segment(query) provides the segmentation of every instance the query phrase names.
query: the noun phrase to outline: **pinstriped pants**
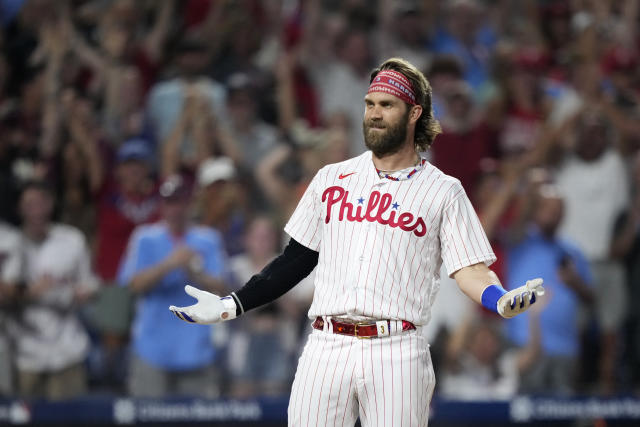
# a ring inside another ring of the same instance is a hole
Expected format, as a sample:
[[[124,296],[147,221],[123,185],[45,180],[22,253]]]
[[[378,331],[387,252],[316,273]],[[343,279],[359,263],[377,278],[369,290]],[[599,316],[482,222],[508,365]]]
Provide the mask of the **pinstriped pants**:
[[[336,334],[326,331],[312,330],[299,361],[292,389],[288,411],[288,426],[353,426],[359,415],[363,427],[374,426],[427,426],[430,402],[435,384],[435,377],[426,338],[414,330],[382,338],[364,339]]]

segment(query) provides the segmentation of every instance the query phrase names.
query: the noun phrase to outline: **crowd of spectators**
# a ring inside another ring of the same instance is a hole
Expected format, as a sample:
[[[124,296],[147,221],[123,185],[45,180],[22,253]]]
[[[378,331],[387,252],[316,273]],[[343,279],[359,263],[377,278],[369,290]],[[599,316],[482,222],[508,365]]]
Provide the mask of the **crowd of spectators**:
[[[633,0],[272,0],[0,0],[0,378],[0,396],[66,398],[89,393],[125,393],[135,396],[195,395],[243,397],[287,393],[310,322],[305,316],[314,290],[311,276],[280,300],[233,322],[211,327],[188,325],[175,319],[167,306],[191,304],[185,283],[223,295],[239,287],[278,253],[286,241],[282,228],[317,169],[364,151],[361,123],[370,70],[389,56],[401,56],[422,69],[432,83],[435,112],[444,129],[427,155],[432,163],[463,182],[499,259],[492,267],[507,289],[542,276],[548,294],[534,311],[506,322],[466,301],[445,273],[427,333],[439,380],[436,393],[453,398],[507,398],[517,393],[640,393],[640,295],[640,35],[638,31],[640,2]]]

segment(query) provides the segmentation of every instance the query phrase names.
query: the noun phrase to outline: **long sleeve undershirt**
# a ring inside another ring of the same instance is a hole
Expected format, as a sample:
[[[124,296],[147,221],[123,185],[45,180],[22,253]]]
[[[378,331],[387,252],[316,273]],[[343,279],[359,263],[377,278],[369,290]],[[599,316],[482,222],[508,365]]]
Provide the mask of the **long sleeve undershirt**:
[[[311,273],[317,264],[319,253],[304,246],[292,238],[281,255],[277,257],[257,274],[253,276],[241,289],[236,292],[232,293],[237,306],[236,316],[245,312],[271,302],[283,295]]]

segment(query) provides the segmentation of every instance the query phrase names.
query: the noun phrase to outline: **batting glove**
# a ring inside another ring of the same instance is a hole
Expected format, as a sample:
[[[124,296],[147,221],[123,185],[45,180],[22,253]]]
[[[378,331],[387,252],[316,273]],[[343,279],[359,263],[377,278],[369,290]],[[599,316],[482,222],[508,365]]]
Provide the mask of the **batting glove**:
[[[186,293],[198,300],[196,304],[185,307],[177,307],[172,305],[168,308],[180,319],[190,323],[207,324],[211,324],[232,319],[236,317],[236,306],[235,302],[231,296],[222,298],[209,292],[201,290],[189,285],[185,286]]]
[[[525,285],[509,291],[499,298],[497,305],[498,313],[505,318],[511,318],[527,310],[530,306],[532,304],[536,302],[537,297],[543,296],[545,292],[542,286],[543,281],[540,277],[532,280],[527,281]]]

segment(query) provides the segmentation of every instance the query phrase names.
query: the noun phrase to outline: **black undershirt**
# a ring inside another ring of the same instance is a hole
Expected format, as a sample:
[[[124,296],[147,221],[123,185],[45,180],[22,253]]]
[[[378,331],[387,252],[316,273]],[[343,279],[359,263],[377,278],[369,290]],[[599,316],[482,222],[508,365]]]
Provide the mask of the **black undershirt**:
[[[238,316],[244,312],[271,302],[283,295],[311,273],[317,264],[319,253],[304,246],[292,238],[281,255],[276,258],[259,273],[255,275],[239,290],[232,294],[237,306],[236,315]]]

